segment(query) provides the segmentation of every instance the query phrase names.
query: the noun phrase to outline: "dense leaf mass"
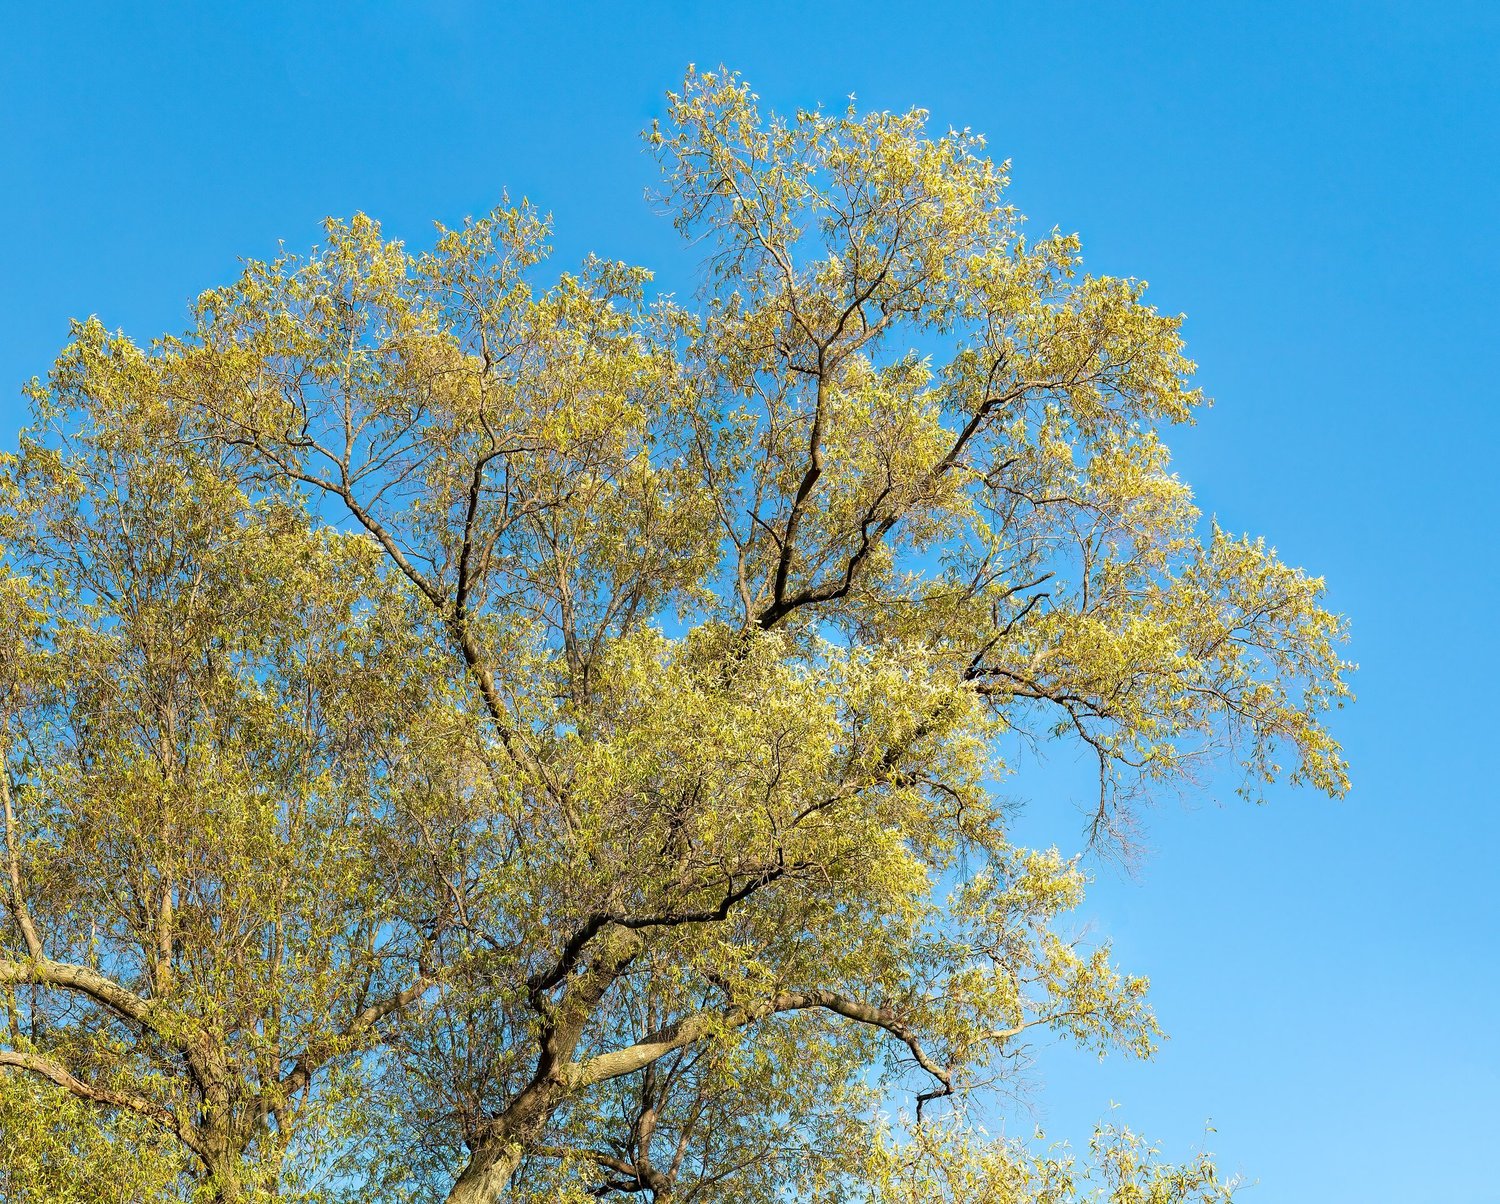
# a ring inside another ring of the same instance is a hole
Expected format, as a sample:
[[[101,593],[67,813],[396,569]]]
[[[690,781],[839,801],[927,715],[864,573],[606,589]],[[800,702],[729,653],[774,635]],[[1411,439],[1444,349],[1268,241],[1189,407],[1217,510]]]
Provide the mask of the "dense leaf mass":
[[[1323,607],[1321,583],[1200,517],[1159,436],[1199,407],[1175,318],[1154,311],[1141,282],[1085,275],[1074,236],[1025,237],[998,166],[969,132],[929,135],[923,113],[763,116],[737,76],[691,73],[648,140],[663,168],[662,200],[706,257],[692,302],[654,295],[647,271],[601,260],[549,276],[546,220],[527,206],[503,207],[413,254],[365,217],[330,223],[321,249],[248,266],[239,281],[201,296],[190,331],[141,347],[86,321],[33,395],[36,420],[0,480],[0,744],[6,842],[0,1188],[7,1199],[408,1200],[954,1201],[1227,1199],[1209,1162],[1170,1166],[1126,1132],[1101,1133],[1090,1173],[1066,1154],[987,1140],[966,1105],[1006,1072],[1035,1030],[1147,1056],[1158,1033],[1140,980],[1067,932],[1084,883],[1077,861],[1011,844],[995,789],[1016,738],[1073,742],[1098,764],[1093,840],[1118,848],[1134,803],[1228,754],[1250,794],[1281,775],[1339,794],[1346,770],[1322,716],[1344,698],[1341,621]]]

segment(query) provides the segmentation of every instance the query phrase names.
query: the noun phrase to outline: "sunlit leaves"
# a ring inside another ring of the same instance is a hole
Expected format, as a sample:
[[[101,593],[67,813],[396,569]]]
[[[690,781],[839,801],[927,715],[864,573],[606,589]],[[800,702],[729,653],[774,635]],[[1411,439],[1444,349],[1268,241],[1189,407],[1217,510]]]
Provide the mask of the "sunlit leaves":
[[[1096,764],[1095,844],[1112,849],[1140,796],[1183,787],[1232,756],[1250,794],[1283,777],[1338,794],[1348,779],[1323,715],[1346,698],[1342,621],[1325,607],[1322,583],[1203,519],[1170,464],[1164,430],[1201,406],[1177,318],[1156,312],[1141,281],[1087,275],[1075,235],[1025,236],[1001,166],[967,130],[930,134],[923,112],[763,115],[742,79],[691,72],[649,140],[664,169],[663,200],[708,258],[692,301],[658,296],[649,271],[601,258],[553,269],[544,215],[508,202],[412,251],[363,215],[328,223],[322,247],[258,264],[199,299],[190,331],[142,348],[87,321],[33,394],[37,422],[0,478],[0,715],[11,800],[3,979],[16,988],[7,1039],[76,1068],[75,1099],[141,1118],[178,1143],[184,1186],[227,1201],[278,1188],[289,1199],[450,1191],[453,1201],[672,1192],[702,1200],[1216,1200],[1225,1192],[1207,1161],[1169,1166],[1124,1132],[1102,1137],[1092,1184],[1071,1158],[989,1141],[963,1125],[967,1097],[1003,1078],[1033,1035],[1148,1056],[1158,1035],[1141,980],[1071,929],[1085,880],[1079,862],[1013,845],[998,801],[1013,740],[1064,740]],[[41,1174],[66,1158],[31,1111]],[[916,1096],[922,1123],[882,1120],[882,1108]],[[43,936],[40,957],[25,938],[27,907]]]

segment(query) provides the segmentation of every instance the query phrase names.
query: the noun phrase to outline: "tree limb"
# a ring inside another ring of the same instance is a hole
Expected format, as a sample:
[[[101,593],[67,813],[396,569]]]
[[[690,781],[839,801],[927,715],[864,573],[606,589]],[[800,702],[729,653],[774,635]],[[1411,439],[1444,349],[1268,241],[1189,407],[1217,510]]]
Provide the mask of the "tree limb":
[[[152,1121],[176,1135],[197,1154],[204,1156],[204,1148],[189,1125],[164,1106],[139,1096],[84,1081],[53,1060],[37,1054],[0,1049],[0,1066],[12,1067],[45,1079],[85,1101],[134,1113]]]
[[[39,957],[25,961],[0,959],[0,985],[29,984],[70,991],[87,997],[119,1016],[136,1022],[160,1036],[166,1035],[156,1020],[154,1002],[135,994],[107,977],[87,967]]]
[[[916,1033],[894,1011],[823,990],[805,991],[783,991],[751,1005],[735,1005],[715,1011],[698,1012],[651,1033],[629,1047],[594,1056],[567,1068],[565,1075],[569,1088],[575,1090],[638,1071],[668,1054],[725,1029],[744,1028],[779,1013],[817,1009],[826,1010],[856,1022],[881,1029],[905,1044],[920,1067],[938,1081],[939,1087],[918,1096],[918,1107],[935,1098],[954,1093],[952,1071],[938,1063],[925,1051]]]

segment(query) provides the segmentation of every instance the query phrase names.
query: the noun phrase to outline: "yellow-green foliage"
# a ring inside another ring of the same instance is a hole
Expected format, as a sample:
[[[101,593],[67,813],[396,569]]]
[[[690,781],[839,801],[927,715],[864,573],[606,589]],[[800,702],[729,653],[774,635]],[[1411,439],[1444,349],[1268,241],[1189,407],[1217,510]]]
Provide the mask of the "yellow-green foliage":
[[[1237,756],[1248,793],[1281,776],[1339,794],[1346,769],[1322,717],[1345,698],[1341,621],[1324,608],[1321,583],[1202,518],[1170,466],[1162,432],[1200,407],[1176,318],[1155,312],[1140,281],[1087,276],[1074,236],[1024,237],[999,166],[969,132],[929,136],[923,113],[763,116],[737,76],[691,73],[650,135],[677,223],[707,251],[703,290],[689,303],[654,295],[647,271],[598,259],[549,279],[546,219],[506,205],[412,253],[366,217],[330,222],[321,249],[261,264],[199,299],[192,329],[144,347],[85,321],[33,397],[37,422],[0,474],[0,733],[5,768],[7,905],[0,974],[7,1012],[0,1089],[17,1200],[78,1175],[219,1200],[582,1198],[608,1191],[704,1201],[1221,1199],[1209,1164],[1167,1167],[1126,1134],[1101,1138],[1095,1195],[1069,1159],[990,1142],[964,1126],[964,1099],[995,1079],[1034,1031],[1148,1056],[1158,1035],[1142,981],[1068,935],[1085,880],[1078,862],[1011,844],[995,793],[1003,735],[1072,742],[1098,762],[1095,839],[1109,845],[1137,794],[1188,783],[1202,761]]]

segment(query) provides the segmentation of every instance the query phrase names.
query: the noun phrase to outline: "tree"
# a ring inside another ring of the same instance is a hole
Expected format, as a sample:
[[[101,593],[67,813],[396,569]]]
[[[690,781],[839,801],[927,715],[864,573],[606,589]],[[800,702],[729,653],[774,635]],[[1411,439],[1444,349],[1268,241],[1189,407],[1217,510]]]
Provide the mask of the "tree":
[[[545,284],[547,223],[524,203],[440,233],[433,251],[412,254],[364,217],[329,224],[322,250],[249,265],[238,282],[200,297],[192,330],[142,349],[88,321],[34,393],[38,424],[6,466],[0,604],[9,926],[0,967],[11,1018],[0,1061],[46,1089],[175,1145],[174,1190],[222,1199],[646,1197],[655,1200],[857,1199],[1086,1199],[1070,1162],[987,1142],[964,1119],[964,1100],[999,1076],[1032,1029],[1146,1056],[1157,1034],[1142,981],[1064,935],[1084,882],[1078,862],[1011,844],[994,791],[1004,736],[1074,742],[1098,762],[1093,841],[1117,846],[1134,801],[1231,753],[1251,794],[1280,775],[1338,795],[1346,770],[1322,717],[1345,698],[1341,621],[1322,605],[1323,587],[1256,541],[1203,525],[1159,435],[1200,406],[1175,319],[1148,306],[1141,282],[1084,275],[1074,236],[1024,237],[1003,173],[967,131],[929,137],[922,113],[762,116],[736,75],[690,74],[650,137],[678,225],[710,252],[692,304],[653,294],[646,271],[595,258]],[[1212,1166],[1167,1167],[1126,1134],[1100,1145],[1101,1190],[1115,1199],[1222,1199]]]

